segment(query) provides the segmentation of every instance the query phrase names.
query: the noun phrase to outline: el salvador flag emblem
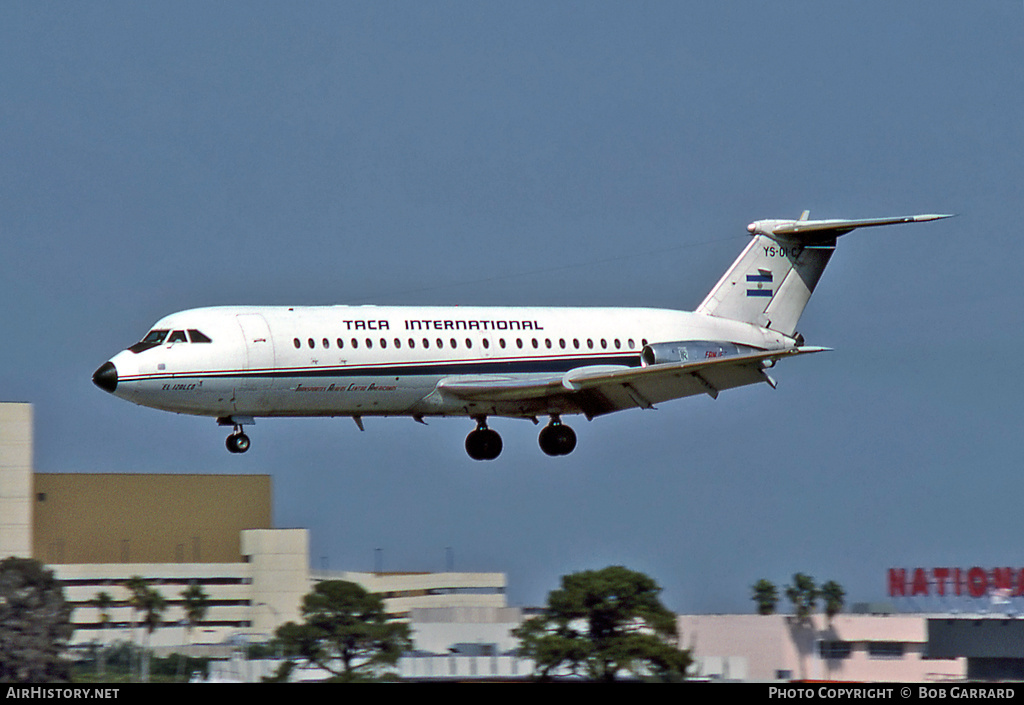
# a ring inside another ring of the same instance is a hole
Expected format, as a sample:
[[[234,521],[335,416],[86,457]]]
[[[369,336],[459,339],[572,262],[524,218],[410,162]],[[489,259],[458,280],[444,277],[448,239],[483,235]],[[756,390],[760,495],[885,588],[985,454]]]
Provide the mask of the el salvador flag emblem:
[[[766,284],[770,285],[773,281],[773,276],[770,271],[760,270],[758,274],[746,274],[746,280],[748,285],[747,294],[748,297],[770,297],[774,294],[771,286],[765,286]],[[756,284],[755,288],[750,287]]]

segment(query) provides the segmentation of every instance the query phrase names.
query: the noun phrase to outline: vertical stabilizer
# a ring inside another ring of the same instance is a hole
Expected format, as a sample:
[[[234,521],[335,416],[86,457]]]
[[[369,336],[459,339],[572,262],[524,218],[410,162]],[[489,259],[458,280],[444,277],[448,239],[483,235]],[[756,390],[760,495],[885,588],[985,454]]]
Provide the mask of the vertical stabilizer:
[[[807,220],[809,214],[806,210],[799,220],[763,220],[752,223],[747,228],[754,238],[695,311],[699,313],[742,321],[772,329],[788,336],[794,335],[798,321],[835,248],[837,238],[855,228],[928,221],[951,217],[947,215],[923,215],[861,220]]]

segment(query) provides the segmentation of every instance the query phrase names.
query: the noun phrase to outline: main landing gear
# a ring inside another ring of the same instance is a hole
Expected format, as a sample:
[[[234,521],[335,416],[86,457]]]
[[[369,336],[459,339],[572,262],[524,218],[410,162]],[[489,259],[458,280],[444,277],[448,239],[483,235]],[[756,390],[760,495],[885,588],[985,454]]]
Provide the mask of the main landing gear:
[[[465,443],[467,453],[473,460],[492,460],[498,457],[502,449],[502,441],[500,435],[495,431],[488,428],[484,417],[477,418],[478,427],[467,436]]]
[[[477,429],[473,431],[467,436],[465,445],[468,455],[475,460],[492,460],[498,457],[502,449],[502,441],[500,435],[495,431],[487,427],[485,417],[477,417]],[[543,452],[550,456],[558,456],[567,455],[575,449],[577,441],[576,433],[568,426],[562,424],[557,415],[553,415],[550,422],[541,432],[539,436],[539,444]]]
[[[557,416],[552,416],[551,422],[539,434],[539,444],[543,452],[550,456],[566,455],[572,452],[576,446],[577,440],[575,432],[568,426],[562,424]]]

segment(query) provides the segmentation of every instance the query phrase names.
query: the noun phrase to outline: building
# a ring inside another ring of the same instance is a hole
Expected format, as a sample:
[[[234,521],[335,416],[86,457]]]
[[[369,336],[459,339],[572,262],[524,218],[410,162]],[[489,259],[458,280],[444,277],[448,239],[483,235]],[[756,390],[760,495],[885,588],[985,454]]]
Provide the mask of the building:
[[[65,585],[65,597],[73,606],[74,644],[131,640],[141,615],[130,606],[127,580],[140,576],[166,599],[168,608],[150,642],[156,647],[193,643],[222,644],[243,635],[250,639],[266,638],[282,622],[298,618],[301,597],[309,591],[308,532],[303,529],[275,529],[271,524],[272,479],[266,475],[69,474],[32,472],[32,405],[0,403],[0,555],[36,558],[47,565]],[[194,583],[210,597],[208,613],[191,634],[185,626],[182,592]],[[109,595],[113,602],[105,611],[93,605],[100,592]]]
[[[300,619],[301,600],[319,580],[348,580],[384,597],[386,610],[410,621],[416,647],[398,663],[401,676],[422,679],[527,677],[533,664],[516,656],[512,631],[523,621],[523,610],[506,606],[506,576],[501,573],[385,573],[309,571],[308,530],[272,526],[272,479],[264,475],[71,474],[34,473],[32,459],[32,406],[0,402],[0,555],[36,558],[47,564],[64,583],[66,597],[74,606],[75,644],[138,640],[140,615],[130,607],[126,582],[137,575],[161,592],[170,605],[150,643],[158,649],[176,649],[185,644],[224,645],[266,640],[282,622]],[[979,627],[921,615],[851,615],[839,615],[830,622],[818,614],[808,627],[784,615],[683,615],[678,618],[681,645],[692,650],[698,677],[724,680],[781,681],[803,678],[860,681],[927,681],[964,679],[971,658],[977,677],[1024,672],[1019,649],[1023,620],[992,620],[989,638],[971,641]],[[191,634],[185,625],[182,592],[191,584],[199,585],[211,599],[209,611]],[[916,595],[928,589],[921,569],[890,576],[890,588]],[[997,572],[984,584],[1024,592],[1024,569]],[[965,591],[981,592],[982,578],[977,569],[963,569]],[[233,677],[254,676],[251,665],[224,662]],[[108,621],[93,600],[103,591],[113,599]],[[942,581],[935,590],[955,592],[960,584],[932,570]],[[939,635],[929,644],[929,630]]]
[[[469,608],[500,609],[506,607],[506,576],[502,573],[478,573],[382,572],[316,571],[311,574],[312,583],[327,580],[340,580],[357,583],[369,592],[381,595],[385,601],[385,610],[390,614],[408,620],[412,611],[435,608]]]
[[[468,607],[446,608],[412,608],[410,618],[415,649],[401,658],[398,664],[398,673],[403,678],[425,680],[460,679],[499,679],[522,678],[532,675],[533,660],[520,658],[517,653],[519,642],[512,633],[524,620],[523,609],[511,607]]]
[[[1024,681],[1024,619],[1008,617],[1004,615],[979,615],[974,617],[952,616],[928,618],[928,655],[933,658],[965,658],[967,662],[967,679],[974,681],[992,680],[1015,681]]]
[[[65,585],[65,598],[73,605],[74,643],[130,641],[139,637],[141,615],[131,607],[127,580],[141,576],[167,600],[168,608],[150,642],[157,649],[172,649],[185,644],[226,645],[267,639],[286,621],[300,621],[301,600],[318,580],[349,580],[385,597],[386,610],[407,618],[413,608],[505,608],[506,577],[500,573],[397,573],[309,572],[308,530],[275,528],[272,524],[272,479],[266,475],[154,474],[107,473],[34,473],[32,458],[33,409],[29,403],[0,403],[0,556],[32,557],[46,564]],[[200,586],[210,599],[208,612],[191,634],[186,626],[182,592],[192,584]],[[113,601],[107,610],[94,605],[99,593],[107,593]]]
[[[677,618],[681,644],[690,649],[696,662],[694,675],[711,680],[784,681],[798,679],[885,682],[916,682],[962,680],[966,674],[965,658],[946,656],[934,658],[928,653],[928,618],[924,615],[891,615],[839,614],[830,621],[823,615],[813,615],[809,624],[801,624],[789,615],[683,615]]]

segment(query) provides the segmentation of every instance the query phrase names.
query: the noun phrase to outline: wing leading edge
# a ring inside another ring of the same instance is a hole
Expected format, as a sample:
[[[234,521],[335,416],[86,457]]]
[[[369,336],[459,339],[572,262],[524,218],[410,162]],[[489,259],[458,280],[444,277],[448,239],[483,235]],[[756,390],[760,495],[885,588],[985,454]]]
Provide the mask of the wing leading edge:
[[[716,399],[720,391],[740,386],[765,382],[774,387],[775,383],[764,371],[779,359],[830,350],[826,348],[806,346],[802,347],[730,356],[692,362],[675,362],[636,367],[614,366],[583,366],[563,373],[522,376],[491,375],[446,377],[438,382],[436,392],[444,396],[477,403],[540,402],[547,400],[558,406],[568,403],[590,417],[634,407],[652,408],[656,403],[698,394],[707,394]]]

